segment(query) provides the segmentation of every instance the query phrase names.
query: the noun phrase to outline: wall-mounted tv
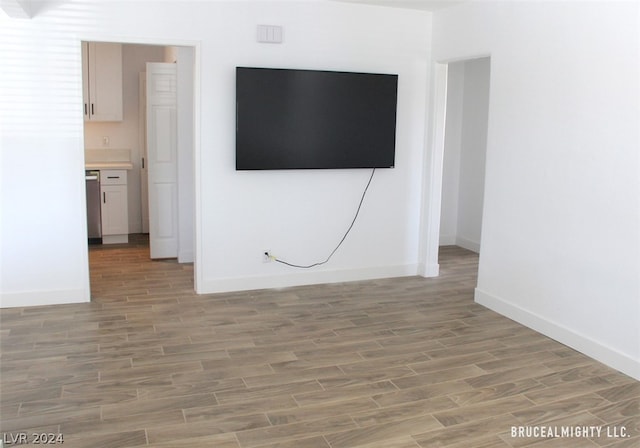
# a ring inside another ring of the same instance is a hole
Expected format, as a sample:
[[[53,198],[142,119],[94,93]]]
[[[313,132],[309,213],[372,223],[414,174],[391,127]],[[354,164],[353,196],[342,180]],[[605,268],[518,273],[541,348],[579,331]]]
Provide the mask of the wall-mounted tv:
[[[349,168],[390,168],[394,166],[395,156],[397,92],[398,75],[384,74],[305,70],[236,67],[236,170],[324,169]]]

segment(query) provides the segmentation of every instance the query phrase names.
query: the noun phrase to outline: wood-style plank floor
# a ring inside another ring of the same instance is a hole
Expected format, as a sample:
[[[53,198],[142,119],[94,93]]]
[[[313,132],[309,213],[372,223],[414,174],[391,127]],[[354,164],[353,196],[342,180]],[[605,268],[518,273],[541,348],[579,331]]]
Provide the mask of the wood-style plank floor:
[[[146,239],[137,236],[129,245],[94,247],[90,250],[92,303],[1,310],[1,428],[5,439],[24,433],[62,434],[65,447],[140,447],[293,448],[544,447],[640,447],[640,383],[567,347],[480,306],[473,301],[478,256],[462,249],[448,246],[441,251],[441,277],[430,279],[415,277],[197,296],[193,291],[193,267],[170,261],[150,261]],[[557,437],[549,437],[548,430],[575,432]]]

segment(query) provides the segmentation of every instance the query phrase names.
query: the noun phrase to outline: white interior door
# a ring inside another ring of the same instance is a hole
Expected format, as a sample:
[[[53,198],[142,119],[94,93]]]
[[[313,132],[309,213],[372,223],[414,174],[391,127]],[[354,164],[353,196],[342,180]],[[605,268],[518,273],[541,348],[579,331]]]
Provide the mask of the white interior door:
[[[169,63],[147,63],[147,153],[149,212],[150,258],[174,258],[178,256],[178,212],[177,169],[177,126],[176,65]]]

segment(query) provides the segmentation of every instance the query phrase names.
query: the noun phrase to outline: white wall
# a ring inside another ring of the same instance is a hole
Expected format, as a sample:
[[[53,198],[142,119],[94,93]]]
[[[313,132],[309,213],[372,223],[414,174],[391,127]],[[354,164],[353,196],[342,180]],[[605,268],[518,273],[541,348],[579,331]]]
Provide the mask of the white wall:
[[[194,131],[194,113],[195,51],[193,47],[175,47],[175,58],[177,65],[177,129],[178,169],[178,261],[182,263],[187,262],[193,262],[195,257],[195,228],[194,224],[195,210]]]
[[[490,72],[490,58],[478,58],[448,64],[446,124],[443,170],[442,205],[440,239],[440,245],[456,245],[476,252],[480,252],[484,188]]]
[[[78,107],[82,100],[80,52],[80,38],[74,30],[71,37],[60,37],[59,26],[72,29],[80,21],[84,27],[85,18],[79,19],[75,14],[71,19],[52,12],[46,20],[8,19],[0,12],[0,57],[4,63],[0,74],[0,191],[0,285],[2,306],[42,303],[77,302],[86,300],[89,293],[84,182],[83,178],[84,164],[83,120]]]
[[[0,118],[4,126],[2,138],[2,306],[8,306],[88,300],[88,283],[84,202],[82,120],[81,111],[80,40],[100,40],[196,47],[196,80],[195,165],[196,265],[198,292],[204,292],[414,274],[417,268],[426,97],[429,78],[429,43],[431,17],[429,13],[317,1],[291,2],[87,2],[76,0],[39,9],[34,20],[0,19],[0,55],[7,70],[2,70]],[[262,252],[266,247],[281,257],[301,264],[324,258],[334,247],[351,220],[369,173],[361,170],[262,172],[235,172],[234,167],[234,68],[238,65],[368,71],[400,74],[396,169],[378,171],[353,232],[330,264],[311,272],[302,272],[274,263],[262,263]],[[284,44],[256,44],[256,25],[266,23],[284,26]],[[30,173],[52,171],[58,175],[46,180],[57,198],[36,209],[32,204],[41,202],[43,189],[31,182]]]
[[[433,59],[444,62],[481,55],[491,55],[491,92],[482,247],[475,300],[633,376],[640,379],[640,192],[639,137],[640,108],[639,89],[639,4],[635,2],[546,2],[490,3],[469,3],[434,14]]]
[[[464,62],[464,92],[460,158],[460,180],[458,206],[456,244],[460,246],[476,252],[480,252],[485,174],[485,168],[488,116],[490,76],[490,58],[479,58]]]

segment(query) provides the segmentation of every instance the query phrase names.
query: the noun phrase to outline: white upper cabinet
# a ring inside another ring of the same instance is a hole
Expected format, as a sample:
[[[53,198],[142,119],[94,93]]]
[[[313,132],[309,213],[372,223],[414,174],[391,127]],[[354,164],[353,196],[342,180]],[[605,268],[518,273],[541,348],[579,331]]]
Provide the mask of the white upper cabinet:
[[[123,84],[122,61],[122,45],[117,43],[82,42],[82,51],[84,115],[85,121],[123,121]]]

